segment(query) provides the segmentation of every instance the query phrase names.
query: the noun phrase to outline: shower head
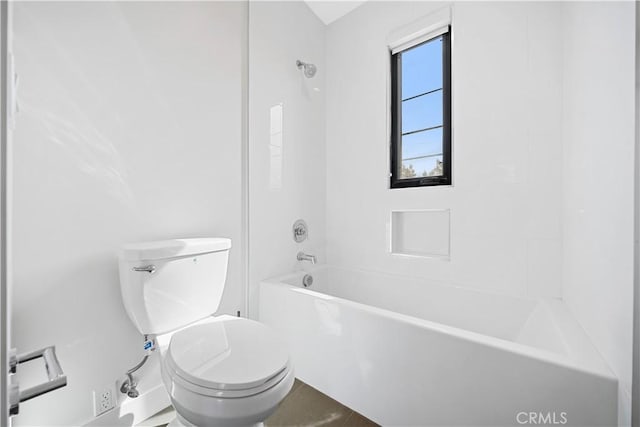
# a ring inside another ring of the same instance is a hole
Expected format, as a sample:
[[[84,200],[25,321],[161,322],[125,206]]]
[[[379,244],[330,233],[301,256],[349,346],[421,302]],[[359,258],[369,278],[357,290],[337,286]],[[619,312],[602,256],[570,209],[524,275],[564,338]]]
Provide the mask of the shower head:
[[[302,69],[305,76],[305,77],[310,78],[314,77],[317,71],[317,67],[314,64],[310,63],[306,63],[300,60],[297,60],[296,63],[298,69]]]

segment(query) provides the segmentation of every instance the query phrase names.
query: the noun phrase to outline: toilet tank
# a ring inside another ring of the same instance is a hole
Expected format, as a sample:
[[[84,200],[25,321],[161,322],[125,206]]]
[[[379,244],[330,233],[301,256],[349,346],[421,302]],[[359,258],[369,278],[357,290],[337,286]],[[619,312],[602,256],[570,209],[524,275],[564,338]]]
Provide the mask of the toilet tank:
[[[123,245],[119,255],[120,286],[124,305],[127,313],[138,330],[143,334],[156,335],[172,331],[213,314],[219,307],[225,284],[231,240],[226,238],[200,238],[196,239],[179,239]]]

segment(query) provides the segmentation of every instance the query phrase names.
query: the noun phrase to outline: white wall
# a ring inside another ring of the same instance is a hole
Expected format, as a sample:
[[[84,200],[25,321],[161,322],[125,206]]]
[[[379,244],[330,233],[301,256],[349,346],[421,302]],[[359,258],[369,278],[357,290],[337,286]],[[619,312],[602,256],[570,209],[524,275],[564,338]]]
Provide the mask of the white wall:
[[[631,344],[633,248],[633,199],[634,3],[614,3],[454,3],[452,7],[453,45],[453,187],[388,190],[387,44],[392,33],[443,8],[444,4],[415,2],[411,3],[369,2],[327,27],[327,251],[329,263],[419,276],[464,286],[522,295],[563,297],[621,381],[620,424],[628,426],[631,383]],[[399,257],[389,254],[389,212],[395,209],[451,209],[451,261]]]
[[[572,3],[564,5],[564,52],[563,133],[564,141],[563,164],[564,204],[563,297],[620,380],[620,425],[629,425],[632,357],[633,279],[634,123],[635,12],[633,2],[597,3]]]
[[[323,242],[315,240],[322,229],[322,203],[326,194],[326,261],[338,265],[418,276],[461,286],[520,295],[564,298],[621,381],[621,425],[628,425],[630,381],[633,167],[633,42],[634,16],[632,3],[559,4],[555,3],[457,2],[453,4],[425,2],[368,2],[322,30],[299,4],[253,3],[251,14],[251,272],[251,287],[262,278],[300,267],[293,259],[298,248],[290,239],[291,222],[301,215],[310,221],[313,237],[307,248],[323,254]],[[451,5],[453,24],[453,187],[388,190],[388,44],[390,34]],[[389,253],[389,223],[391,209],[451,209],[451,260],[397,257]],[[281,191],[269,190],[268,107],[285,101],[285,183]],[[309,84],[290,64],[298,57],[309,58],[311,46],[317,47],[312,60],[321,65],[319,77],[326,82],[326,154],[322,150],[321,94],[309,92]],[[324,68],[321,60],[323,31],[326,39]],[[319,181],[326,172],[326,191]],[[305,168],[295,169],[295,165],[310,162]],[[326,158],[325,172],[318,164]]]
[[[453,186],[389,190],[387,101],[388,55],[387,44],[391,33],[444,7],[444,3],[418,2],[369,2],[329,26],[327,30],[327,251],[329,263],[414,275],[462,286],[521,295],[561,296],[561,226],[561,51],[556,48],[560,34],[559,4],[551,3],[455,3],[452,8],[453,30],[452,52],[453,84]],[[451,261],[392,256],[388,251],[389,219],[391,209],[451,209]]]
[[[92,391],[110,385],[141,358],[141,338],[125,314],[120,297],[116,253],[123,242],[195,236],[228,236],[234,240],[227,286],[221,311],[233,313],[242,307],[243,287],[241,280],[241,183],[242,63],[246,26],[246,4],[235,2],[140,2],[15,3],[14,44],[17,71],[20,77],[19,94],[20,113],[16,121],[14,167],[14,256],[13,343],[22,352],[55,343],[61,364],[68,375],[68,387],[24,404],[15,425],[73,425],[92,419]],[[22,377],[24,386],[36,380]]]
[[[635,136],[636,140],[635,149],[635,220],[634,283],[634,294],[633,361],[632,400],[632,425],[636,427],[640,424],[640,54],[637,53],[640,48],[640,8],[636,6],[636,62],[635,121]]]
[[[10,219],[9,201],[11,196],[7,191],[9,187],[7,179],[10,175],[8,171],[8,155],[11,138],[11,133],[6,127],[8,105],[7,80],[6,73],[1,70],[7,70],[8,54],[10,50],[11,42],[9,38],[10,31],[8,23],[10,22],[8,2],[0,5],[0,73],[3,82],[0,87],[0,109],[2,116],[0,120],[0,241],[0,366],[7,366],[9,357],[11,308],[10,300],[11,296],[8,285],[10,274],[7,267],[10,255],[8,249],[10,237],[7,232]],[[0,380],[0,410],[2,423],[8,417],[9,409],[8,388],[9,380],[8,375],[1,375]]]
[[[295,257],[300,250],[316,255],[321,262],[325,262],[325,156],[324,83],[326,72],[324,57],[324,25],[303,2],[250,2],[249,60],[250,66],[249,84],[250,100],[249,107],[250,259],[250,316],[257,317],[258,284],[260,280],[304,267]],[[270,107],[283,103],[284,118],[281,187],[272,187],[270,178],[272,171],[270,144]],[[294,243],[292,232],[293,222],[302,217],[309,226],[309,239],[301,244]],[[318,71],[314,78],[308,80],[296,66],[297,59],[316,64]]]

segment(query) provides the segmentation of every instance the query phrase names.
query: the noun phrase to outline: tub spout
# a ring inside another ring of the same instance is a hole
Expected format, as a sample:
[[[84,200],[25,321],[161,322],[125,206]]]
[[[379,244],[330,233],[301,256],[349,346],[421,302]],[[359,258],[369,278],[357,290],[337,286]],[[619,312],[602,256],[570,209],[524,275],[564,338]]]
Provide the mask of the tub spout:
[[[297,260],[300,261],[309,261],[313,264],[316,264],[316,257],[313,255],[306,254],[303,252],[298,252],[297,256]]]

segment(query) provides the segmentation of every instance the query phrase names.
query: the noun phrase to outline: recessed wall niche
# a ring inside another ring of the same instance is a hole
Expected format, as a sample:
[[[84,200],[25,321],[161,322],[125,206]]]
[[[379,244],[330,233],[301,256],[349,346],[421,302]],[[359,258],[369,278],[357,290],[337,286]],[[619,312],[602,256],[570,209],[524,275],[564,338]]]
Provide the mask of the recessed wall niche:
[[[416,257],[450,259],[450,209],[430,209],[426,210],[395,210],[391,212],[390,243],[390,252],[394,255],[412,256]]]

